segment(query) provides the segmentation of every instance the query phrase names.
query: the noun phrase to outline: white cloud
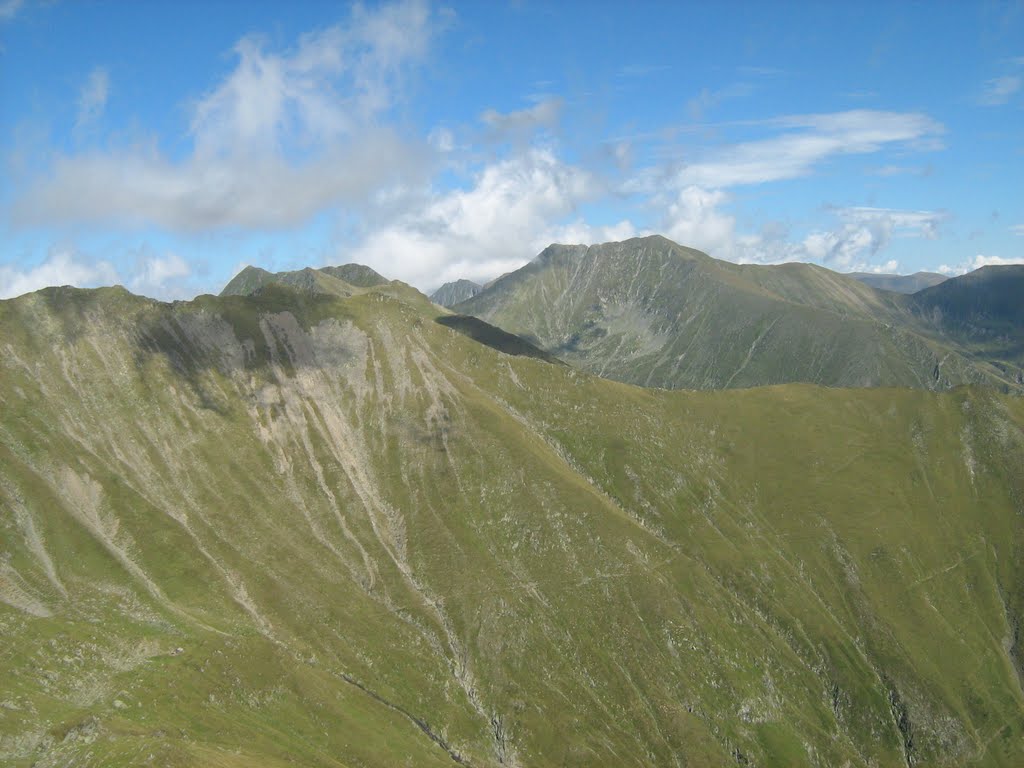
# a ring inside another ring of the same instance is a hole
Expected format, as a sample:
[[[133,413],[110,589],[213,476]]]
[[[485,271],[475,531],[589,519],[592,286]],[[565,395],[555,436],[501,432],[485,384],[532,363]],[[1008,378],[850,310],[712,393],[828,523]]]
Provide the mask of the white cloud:
[[[759,233],[739,233],[735,217],[725,209],[730,197],[724,188],[732,184],[770,181],[812,171],[814,165],[835,154],[873,152],[889,144],[909,145],[939,134],[943,128],[925,115],[859,111],[832,114],[787,116],[767,122],[783,135],[738,145],[715,156],[721,171],[712,172],[711,165],[693,166],[665,179],[664,171],[648,168],[621,186],[626,195],[639,193],[653,212],[658,230],[680,243],[702,249],[719,258],[745,262],[773,263],[790,260],[817,261],[839,269],[883,269],[894,265],[878,262],[877,256],[895,236],[935,237],[944,213],[859,207],[835,210],[839,224],[832,229],[812,232],[798,242],[771,227]],[[460,276],[482,281],[522,265],[551,242],[595,242],[624,239],[647,231],[628,219],[611,226],[593,227],[576,213],[579,203],[607,196],[612,190],[604,177],[561,161],[552,149],[535,146],[520,149],[479,169],[470,183],[461,189],[415,193],[416,187],[393,188],[394,194],[378,195],[375,211],[383,217],[354,248],[344,248],[344,258],[369,264],[380,272],[428,289]],[[525,134],[557,120],[560,103],[552,100],[512,113],[486,112],[480,119],[497,132]],[[450,132],[438,128],[430,138],[438,151],[455,146]],[[715,185],[683,184],[688,175],[706,175]]]
[[[771,120],[769,124],[785,129],[785,133],[774,137],[732,145],[714,152],[708,158],[683,166],[676,176],[676,183],[681,187],[694,185],[706,188],[721,188],[798,178],[810,174],[814,167],[832,156],[875,153],[887,145],[921,146],[921,142],[933,141],[944,130],[940,124],[923,114],[855,110],[838,113],[788,116]]]
[[[233,157],[176,165],[154,151],[137,148],[114,153],[93,153],[55,160],[50,177],[37,183],[15,207],[15,219],[28,223],[73,222],[100,222],[133,225],[152,223],[173,231],[188,232],[234,226],[259,230],[295,226],[305,221],[332,203],[363,203],[371,192],[419,173],[426,165],[422,154],[385,129],[363,135],[342,148],[333,149],[298,165],[273,154],[254,155],[246,160]]]
[[[1024,264],[1024,257],[1016,258],[1006,258],[995,256],[986,256],[978,253],[974,258],[956,265],[949,265],[943,264],[938,269],[939,272],[946,275],[959,275],[979,269],[986,266],[994,266]]]
[[[841,220],[851,223],[877,227],[883,229],[889,237],[894,233],[900,235],[922,237],[928,239],[937,239],[940,225],[948,218],[948,214],[941,211],[921,211],[890,209],[870,207],[848,207],[835,210]]]
[[[878,265],[874,261],[895,237],[919,237],[927,239],[937,239],[940,225],[948,217],[944,212],[928,211],[915,211],[866,207],[835,208],[840,225],[832,230],[812,232],[793,248],[792,255],[795,259],[814,261],[841,271],[870,271],[889,272],[897,266],[893,261]]]
[[[979,103],[984,106],[997,106],[1006,104],[1014,94],[1018,92],[1024,84],[1024,78],[1017,75],[1007,75],[988,80],[985,84],[979,99]]]
[[[897,260],[890,260],[880,265],[874,265],[868,268],[868,271],[875,274],[898,274],[899,264]]]
[[[481,281],[519,267],[552,242],[592,241],[634,232],[627,222],[607,228],[592,228],[580,221],[563,223],[581,203],[602,191],[595,177],[582,169],[562,163],[551,150],[535,147],[482,168],[471,187],[431,196],[419,206],[369,234],[355,251],[346,251],[346,258],[370,265],[382,273],[428,289],[460,277]]]
[[[82,128],[97,121],[102,115],[105,109],[108,98],[110,84],[108,71],[102,67],[96,67],[90,73],[79,94],[76,128]]]
[[[1019,236],[1024,236],[1024,224],[1019,224],[1017,225],[1013,225],[1010,227],[1010,231]]]
[[[378,117],[390,107],[400,91],[404,72],[424,54],[441,22],[421,0],[407,0],[369,10],[355,5],[349,24],[303,36],[292,51],[270,53],[256,38],[245,38],[236,45],[237,66],[222,82],[191,106],[192,154],[180,162],[169,159],[154,147],[138,146],[54,157],[48,173],[34,181],[13,209],[16,222],[45,225],[62,222],[155,224],[174,231],[194,231],[236,226],[263,229],[295,226],[335,204],[360,204],[385,186],[422,176],[431,151],[427,144],[411,145],[389,129],[378,127]]]
[[[184,280],[192,274],[191,266],[177,254],[169,253],[161,258],[142,251],[137,260],[136,269],[128,283],[129,289],[134,293],[161,299],[177,297],[191,293],[184,284]]]
[[[666,205],[662,231],[670,238],[684,245],[698,248],[717,258],[744,263],[779,263],[789,261],[811,261],[842,271],[893,271],[898,265],[892,260],[879,264],[876,259],[894,237],[919,237],[934,239],[947,215],[943,212],[857,207],[833,209],[839,224],[831,229],[813,231],[795,242],[784,228],[770,227],[759,233],[738,233],[735,218],[721,209],[729,201],[726,192],[691,186],[684,189]]]
[[[718,209],[728,198],[722,190],[709,190],[692,185],[681,190],[676,198],[668,204],[663,225],[667,237],[681,244],[702,250],[719,258],[733,258],[736,249],[735,219]]]
[[[10,298],[51,286],[71,285],[78,287],[90,287],[115,284],[118,280],[117,272],[111,263],[103,260],[91,262],[83,259],[81,255],[67,249],[52,250],[45,262],[33,268],[21,269],[12,265],[0,265],[0,298]]]

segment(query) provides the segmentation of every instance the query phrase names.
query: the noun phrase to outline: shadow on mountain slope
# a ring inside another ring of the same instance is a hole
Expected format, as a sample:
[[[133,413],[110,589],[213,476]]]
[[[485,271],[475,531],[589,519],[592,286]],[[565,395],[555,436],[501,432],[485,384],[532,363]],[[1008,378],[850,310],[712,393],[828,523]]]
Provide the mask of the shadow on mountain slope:
[[[435,322],[458,332],[478,342],[508,355],[530,357],[560,365],[566,365],[563,361],[537,347],[521,337],[504,331],[475,317],[464,315],[445,315],[435,318]]]

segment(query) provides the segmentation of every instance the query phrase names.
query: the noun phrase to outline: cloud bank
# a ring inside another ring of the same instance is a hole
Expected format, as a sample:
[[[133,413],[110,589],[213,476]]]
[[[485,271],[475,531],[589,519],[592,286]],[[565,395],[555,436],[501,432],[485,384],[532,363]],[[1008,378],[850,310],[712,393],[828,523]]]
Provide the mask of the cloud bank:
[[[181,161],[166,156],[156,141],[119,148],[53,156],[47,173],[34,181],[13,209],[14,222],[29,225],[72,223],[156,226],[177,232],[194,232],[231,227],[270,229],[296,226],[334,205],[356,205],[382,188],[422,178],[427,168],[426,148],[377,123],[392,105],[408,69],[423,57],[443,20],[419,0],[409,0],[371,10],[355,5],[348,23],[303,36],[292,51],[271,53],[257,37],[243,38],[234,48],[237,66],[219,85],[190,105],[191,152]],[[106,102],[109,80],[104,70],[94,70],[79,99],[79,123],[95,121]]]

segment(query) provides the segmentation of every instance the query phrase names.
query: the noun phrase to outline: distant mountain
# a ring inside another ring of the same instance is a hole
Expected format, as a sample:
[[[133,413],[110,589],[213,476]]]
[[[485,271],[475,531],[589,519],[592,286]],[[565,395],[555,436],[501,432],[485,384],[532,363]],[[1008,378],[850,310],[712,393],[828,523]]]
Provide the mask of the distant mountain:
[[[220,295],[250,295],[271,283],[288,286],[310,292],[326,293],[343,297],[352,295],[353,289],[373,287],[387,283],[386,279],[367,266],[356,264],[348,264],[340,266],[331,266],[320,268],[305,268],[300,270],[272,273],[257,267],[247,266],[241,271],[225,286]]]
[[[461,302],[468,300],[483,290],[483,286],[467,279],[461,279],[446,283],[431,294],[430,299],[435,303],[447,307],[451,307]]]
[[[656,236],[594,246],[552,245],[526,266],[502,278],[453,309],[480,318],[527,339],[569,363],[610,378],[647,387],[713,389],[802,382],[836,386],[906,386],[936,390],[974,382],[1016,388],[1016,375],[977,357],[925,321],[909,297],[875,289],[854,278],[807,263],[772,266],[736,265]]]
[[[352,263],[343,265],[322,267],[319,271],[328,274],[356,287],[367,288],[379,286],[390,281],[368,266]]]
[[[905,294],[912,294],[923,289],[939,284],[947,280],[948,276],[937,273],[925,272],[919,272],[909,275],[884,274],[856,272],[848,275],[874,288]]]
[[[1002,266],[987,266],[919,292],[912,297],[913,308],[925,323],[977,352],[982,357],[1024,365],[1024,265],[1006,265]]]
[[[1007,265],[1003,266],[987,266],[917,293],[913,298],[913,303],[921,312],[929,314],[936,325],[946,329],[983,336],[1001,332],[1018,332],[1024,325],[1024,265]]]
[[[452,315],[401,282],[361,289],[317,269],[275,279],[248,272],[246,293],[164,304],[117,289],[44,289],[0,305],[0,766],[208,766],[218,768],[681,766],[1011,767],[1024,765],[1024,399],[973,387],[943,394],[903,389],[834,389],[797,385],[714,392],[644,390],[536,359],[536,350],[481,321]],[[820,269],[729,268],[662,240],[596,249],[551,248],[523,279],[537,307],[587,312],[623,341],[681,332],[692,350],[729,359],[733,344],[761,371],[771,371],[758,350],[767,344],[789,365],[803,364],[789,343],[829,365],[828,343],[869,355],[842,335],[867,334],[862,315],[893,308],[861,284]],[[970,302],[944,297],[944,315],[984,321]]]

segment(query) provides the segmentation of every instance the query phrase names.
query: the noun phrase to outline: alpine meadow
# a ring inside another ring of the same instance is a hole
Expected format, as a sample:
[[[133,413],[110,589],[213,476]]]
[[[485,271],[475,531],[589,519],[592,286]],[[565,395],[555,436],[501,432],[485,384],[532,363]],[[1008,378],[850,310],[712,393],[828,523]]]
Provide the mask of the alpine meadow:
[[[428,767],[1016,768],[1024,764],[1024,173],[1024,16],[1018,2],[852,8],[814,4],[433,3],[427,2],[193,4],[0,0],[0,542],[0,765],[15,768],[361,768]]]

